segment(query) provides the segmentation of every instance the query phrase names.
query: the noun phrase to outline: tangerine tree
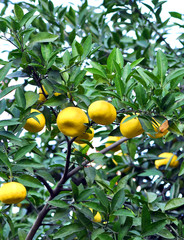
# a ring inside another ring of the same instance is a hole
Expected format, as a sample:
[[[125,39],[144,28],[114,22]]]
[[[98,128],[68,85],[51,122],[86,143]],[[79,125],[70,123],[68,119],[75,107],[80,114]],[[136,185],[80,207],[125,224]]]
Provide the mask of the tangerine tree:
[[[8,0],[1,2],[0,32],[1,44],[0,75],[1,86],[0,95],[0,179],[1,183],[0,194],[0,239],[28,240],[51,239],[109,240],[176,239],[184,239],[183,209],[184,201],[183,162],[184,100],[183,33],[178,36],[179,47],[172,47],[167,40],[168,32],[177,26],[180,33],[183,29],[182,16],[179,12],[170,12],[170,18],[162,20],[162,11],[165,1],[154,0],[149,4],[141,0],[123,0],[97,2],[95,7],[88,4],[88,0],[82,1],[78,6],[70,4],[66,5],[47,0],[30,0],[13,3]],[[23,193],[20,186],[24,189]]]

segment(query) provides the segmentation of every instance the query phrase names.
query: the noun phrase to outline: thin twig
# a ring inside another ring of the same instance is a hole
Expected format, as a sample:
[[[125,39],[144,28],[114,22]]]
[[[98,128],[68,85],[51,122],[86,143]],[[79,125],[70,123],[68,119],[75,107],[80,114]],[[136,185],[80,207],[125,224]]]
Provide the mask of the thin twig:
[[[115,147],[128,140],[129,139],[125,137],[121,139],[116,142],[105,148],[98,152],[104,154],[106,153]],[[81,165],[75,168],[68,173],[67,178],[68,179],[82,169],[83,169],[83,167],[87,165],[89,162],[90,161],[86,160],[84,161],[83,161]]]
[[[36,172],[35,174],[38,180],[40,180],[44,185],[47,189],[52,197],[54,197],[53,192],[53,190],[44,178],[38,175],[37,174]]]

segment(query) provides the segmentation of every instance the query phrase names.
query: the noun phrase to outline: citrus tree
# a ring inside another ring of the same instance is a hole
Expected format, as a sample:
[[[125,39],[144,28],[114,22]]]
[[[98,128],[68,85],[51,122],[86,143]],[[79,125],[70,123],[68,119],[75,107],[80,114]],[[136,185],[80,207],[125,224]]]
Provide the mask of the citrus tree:
[[[134,240],[149,239],[184,239],[183,210],[184,200],[183,163],[184,97],[183,90],[184,83],[183,48],[172,48],[166,38],[168,31],[177,26],[180,33],[183,29],[183,25],[171,20],[182,20],[182,14],[170,11],[170,18],[162,20],[162,9],[165,1],[154,0],[149,6],[145,1],[128,0],[105,1],[97,7],[90,6],[87,1],[82,1],[79,6],[68,4],[68,6],[59,5],[55,6],[52,1],[40,0],[21,1],[14,4],[7,0],[1,4],[0,37],[4,44],[1,48],[0,71],[1,88],[0,93],[0,186],[0,239],[28,240],[45,239],[115,240],[130,239]],[[181,33],[178,40],[183,47],[183,34]]]

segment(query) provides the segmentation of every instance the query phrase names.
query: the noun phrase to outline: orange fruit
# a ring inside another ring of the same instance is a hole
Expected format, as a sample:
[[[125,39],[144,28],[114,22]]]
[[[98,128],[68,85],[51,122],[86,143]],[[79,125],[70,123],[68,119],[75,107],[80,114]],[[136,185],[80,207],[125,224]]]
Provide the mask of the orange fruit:
[[[177,156],[172,153],[167,152],[163,152],[165,153],[160,153],[162,154],[158,155],[158,157],[162,157],[164,159],[161,159],[155,160],[155,167],[158,169],[160,166],[167,165],[167,164],[170,160],[172,157],[172,159],[169,165],[170,167],[174,168],[179,166],[179,161],[177,160]]]
[[[75,140],[76,143],[82,144],[85,143],[81,140],[84,139],[88,141],[91,141],[93,139],[94,135],[94,130],[91,126],[89,129],[90,130],[88,130],[82,134],[78,136]]]
[[[15,182],[8,182],[3,184],[0,189],[0,201],[4,202],[2,203],[11,204],[18,203],[25,199],[27,192],[26,193],[26,188],[21,183]]]
[[[36,133],[40,131],[44,128],[46,122],[45,119],[44,115],[39,111],[35,109],[31,109],[31,113],[37,112],[38,113],[35,117],[39,120],[38,121],[32,117],[27,119],[26,124],[25,122],[24,128],[28,131],[32,133]]]
[[[89,106],[88,110],[88,114],[89,116],[95,123],[103,125],[108,125],[114,122],[116,118],[117,115],[115,107],[110,103],[106,101],[102,100],[99,100],[94,102]]]
[[[80,136],[82,134],[86,132],[87,126],[84,124],[88,124],[89,122],[88,118],[85,112],[81,109],[77,107],[68,107],[64,109],[58,114],[56,122],[59,129],[64,135],[74,137]]]
[[[144,131],[144,129],[143,129],[141,124],[138,118],[138,117],[133,118],[124,122],[129,116],[130,118],[130,115],[125,116],[121,121],[120,124],[120,130],[123,136],[128,138],[132,138],[137,136],[143,133]]]

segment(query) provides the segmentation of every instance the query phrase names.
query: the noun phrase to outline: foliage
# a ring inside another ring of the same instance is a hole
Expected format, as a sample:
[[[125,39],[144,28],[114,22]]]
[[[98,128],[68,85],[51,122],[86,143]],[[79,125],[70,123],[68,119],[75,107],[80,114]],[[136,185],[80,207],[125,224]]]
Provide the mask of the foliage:
[[[63,5],[55,6],[52,1],[39,0],[37,5],[34,0],[13,4],[13,13],[6,15],[11,3],[5,0],[1,11],[0,24],[0,37],[14,47],[1,50],[8,52],[8,57],[0,60],[1,67],[0,72],[1,87],[0,96],[0,132],[0,179],[2,183],[12,180],[22,183],[27,188],[28,196],[19,206],[0,204],[0,239],[17,239],[21,240],[40,239],[120,240],[125,239],[139,240],[144,239],[184,239],[183,211],[184,197],[184,176],[183,152],[184,111],[183,106],[184,97],[183,90],[184,83],[183,48],[171,48],[166,39],[168,32],[171,28],[170,19],[182,19],[182,14],[171,11],[169,19],[163,21],[161,16],[165,1],[153,0],[150,6],[143,1],[128,0],[104,0],[100,7],[91,7],[87,1],[82,1],[76,10],[72,5],[65,7]],[[77,106],[87,112],[89,105],[96,100],[105,100],[111,102],[117,110],[117,118],[113,124],[106,126],[90,123],[95,128],[95,137],[92,142],[84,141],[87,145],[83,148],[61,133],[56,124],[56,117],[61,110],[69,106]],[[119,125],[122,118],[127,114],[138,116],[144,131],[142,135],[128,140],[124,138],[106,149],[104,141],[108,136],[121,136]],[[28,117],[33,116],[29,114],[31,108],[39,109],[46,117],[46,127],[42,132],[33,134],[22,129]],[[177,155],[181,167],[171,169],[168,165],[155,169],[154,161],[161,152],[171,152]],[[155,134],[151,122],[153,118],[163,123],[168,119],[169,126],[167,135],[162,138],[150,138],[146,133]],[[45,101],[40,103],[38,91],[43,85],[48,94]],[[121,143],[122,157],[109,150]],[[93,218],[99,211],[102,217],[102,222],[94,222]],[[183,33],[178,39],[183,46]],[[175,23],[179,28],[183,30],[183,25]],[[117,162],[117,166],[113,163],[112,158]],[[146,11],[141,10],[144,5]],[[5,113],[9,117],[4,119]],[[57,97],[54,93],[60,93]]]

